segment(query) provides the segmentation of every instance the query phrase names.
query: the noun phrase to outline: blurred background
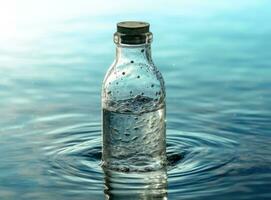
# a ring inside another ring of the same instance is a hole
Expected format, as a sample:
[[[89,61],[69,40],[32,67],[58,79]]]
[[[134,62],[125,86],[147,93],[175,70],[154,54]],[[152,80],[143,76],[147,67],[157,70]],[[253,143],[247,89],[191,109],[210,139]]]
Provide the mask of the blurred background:
[[[116,23],[120,21],[137,20],[150,22],[154,38],[152,46],[153,59],[165,79],[167,95],[167,133],[168,155],[183,159],[173,161],[167,172],[167,184],[163,198],[174,199],[200,199],[204,198],[221,199],[271,199],[271,156],[271,70],[270,66],[271,2],[266,0],[215,1],[207,0],[138,1],[54,0],[41,1],[33,0],[0,0],[0,109],[2,116],[0,122],[0,199],[100,199],[109,198],[108,194],[104,193],[104,174],[99,165],[101,148],[100,107],[100,94],[103,77],[115,57],[115,45],[113,41],[113,34],[116,30]]]

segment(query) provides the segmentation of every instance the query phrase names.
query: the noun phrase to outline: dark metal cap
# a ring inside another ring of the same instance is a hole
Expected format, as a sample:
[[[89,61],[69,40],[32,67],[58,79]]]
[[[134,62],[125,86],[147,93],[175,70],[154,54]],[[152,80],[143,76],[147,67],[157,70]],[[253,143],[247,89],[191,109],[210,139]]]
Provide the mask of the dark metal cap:
[[[151,43],[152,39],[152,34],[149,30],[150,24],[146,22],[134,21],[123,21],[125,22],[121,22],[117,23],[117,31],[114,35],[114,42],[117,44],[130,44],[128,45],[144,44]]]
[[[146,22],[134,21],[123,21],[125,22],[121,22],[117,23],[117,32],[121,33],[122,34],[133,35],[144,34],[149,32],[149,30],[150,24]]]

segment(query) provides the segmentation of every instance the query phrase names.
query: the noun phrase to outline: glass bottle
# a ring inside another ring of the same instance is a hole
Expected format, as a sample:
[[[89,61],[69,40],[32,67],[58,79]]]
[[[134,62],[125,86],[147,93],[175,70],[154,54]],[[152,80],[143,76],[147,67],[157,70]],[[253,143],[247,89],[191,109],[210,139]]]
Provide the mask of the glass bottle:
[[[145,22],[128,21],[117,23],[117,31],[114,35],[114,41],[116,44],[116,56],[115,60],[107,72],[103,82],[102,91],[102,166],[113,170],[122,171],[150,171],[162,168],[166,163],[166,130],[165,117],[166,111],[164,82],[161,74],[153,63],[151,56],[151,50],[152,34],[149,30],[149,24]]]

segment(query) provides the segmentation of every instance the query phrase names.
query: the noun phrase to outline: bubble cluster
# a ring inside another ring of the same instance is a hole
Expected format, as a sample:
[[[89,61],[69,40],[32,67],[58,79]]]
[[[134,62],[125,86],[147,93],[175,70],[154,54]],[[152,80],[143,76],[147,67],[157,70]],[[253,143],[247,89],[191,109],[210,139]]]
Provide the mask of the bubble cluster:
[[[159,91],[155,93],[156,96],[161,95],[161,91]]]

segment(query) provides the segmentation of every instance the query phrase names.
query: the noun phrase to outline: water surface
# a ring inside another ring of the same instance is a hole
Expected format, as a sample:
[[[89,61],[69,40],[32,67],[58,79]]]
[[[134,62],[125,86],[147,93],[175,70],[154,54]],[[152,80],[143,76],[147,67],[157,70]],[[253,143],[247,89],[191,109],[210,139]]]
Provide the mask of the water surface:
[[[271,87],[270,34],[271,6],[270,2],[253,0],[245,1],[178,1],[146,3],[142,9],[143,1],[129,2],[122,1],[110,2],[106,5],[95,1],[88,2],[80,0],[75,2],[53,1],[40,2],[34,1],[7,3],[5,7],[0,8],[0,100],[1,118],[0,125],[0,195],[1,199],[104,199],[111,197],[117,199],[155,198],[183,199],[271,199]],[[101,152],[101,126],[100,93],[102,81],[106,71],[114,59],[115,51],[112,38],[116,22],[130,19],[149,21],[154,37],[152,52],[154,61],[164,76],[167,94],[167,152],[169,164],[167,168],[153,173],[124,175],[102,170],[100,166]]]

